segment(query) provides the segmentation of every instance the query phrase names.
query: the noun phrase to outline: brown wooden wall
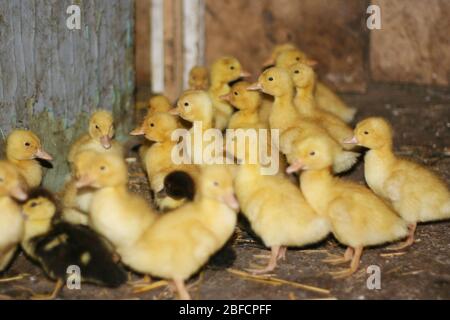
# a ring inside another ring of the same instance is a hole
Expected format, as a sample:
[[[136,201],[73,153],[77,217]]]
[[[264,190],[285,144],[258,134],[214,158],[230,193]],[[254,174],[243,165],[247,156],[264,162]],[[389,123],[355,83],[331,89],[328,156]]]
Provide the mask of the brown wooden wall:
[[[232,54],[239,58],[244,66],[254,73],[259,73],[262,62],[276,43],[293,42],[321,63],[318,69],[323,79],[337,88],[344,91],[364,91],[366,87],[366,80],[367,70],[365,62],[365,55],[367,39],[365,26],[365,12],[368,2],[359,0],[261,0],[257,1],[235,0],[218,1],[214,0],[206,0],[206,54],[208,63],[223,54]]]
[[[363,92],[371,81],[406,83],[448,86],[450,81],[450,0],[445,0],[255,0],[205,0],[206,8],[206,59],[208,64],[222,55],[229,54],[234,55],[241,60],[244,67],[257,75],[261,64],[275,44],[290,41],[295,43],[319,62],[318,71],[323,80],[339,91],[352,91]],[[139,24],[149,24],[149,15],[141,12],[137,17],[137,55],[137,84],[148,84],[148,55],[143,54],[139,47],[141,42],[144,47],[148,46],[149,36]],[[372,3],[381,6],[382,29],[370,31],[366,28],[367,8]],[[147,5],[151,0],[136,0]]]
[[[409,82],[421,84],[432,84],[449,86],[450,82],[450,0],[430,0],[426,1],[418,0],[373,0],[372,2],[380,6],[382,13],[382,29],[371,32],[371,56],[370,60],[372,76],[375,81],[403,82]]]

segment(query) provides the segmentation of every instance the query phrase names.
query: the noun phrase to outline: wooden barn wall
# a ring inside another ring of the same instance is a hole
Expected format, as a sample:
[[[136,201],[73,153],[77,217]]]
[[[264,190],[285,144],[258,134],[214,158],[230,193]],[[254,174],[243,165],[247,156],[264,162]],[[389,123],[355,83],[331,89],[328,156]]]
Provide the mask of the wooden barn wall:
[[[135,0],[135,40],[136,46],[135,53],[136,75],[136,85],[139,86],[146,87],[150,86],[150,48],[150,4],[151,4],[150,0]]]
[[[380,6],[382,18],[381,29],[372,31],[370,36],[371,40],[370,61],[372,77],[375,81],[408,82],[420,84],[449,86],[450,82],[450,0],[431,0],[427,1],[417,0],[373,0],[372,3]]]
[[[290,41],[295,43],[319,62],[318,71],[322,80],[341,91],[352,91],[361,92],[366,89],[368,72],[366,64],[368,33],[365,23],[368,0],[260,0],[256,1],[236,0],[206,0],[206,57],[208,64],[223,54],[234,55],[241,61],[244,67],[256,75],[260,72],[261,64],[275,44]]]
[[[48,170],[43,184],[52,189],[60,188],[67,170],[65,159],[68,145],[82,132],[86,130],[88,114],[93,110],[99,107],[112,110],[117,120],[120,134],[122,128],[128,127],[129,112],[132,108],[134,85],[134,0],[85,1],[51,0],[17,0],[13,1],[0,1],[0,121],[1,134],[4,138],[13,127],[30,128],[40,136],[45,147],[55,158],[52,169]],[[67,7],[73,3],[81,6],[81,30],[70,30],[66,27]]]

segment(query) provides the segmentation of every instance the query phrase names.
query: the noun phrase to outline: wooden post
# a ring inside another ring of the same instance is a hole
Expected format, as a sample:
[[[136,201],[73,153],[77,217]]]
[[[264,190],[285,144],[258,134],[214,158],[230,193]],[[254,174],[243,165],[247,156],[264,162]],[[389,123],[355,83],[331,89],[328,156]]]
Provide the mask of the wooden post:
[[[164,57],[165,61],[164,66],[164,93],[172,100],[177,99],[182,89],[183,60],[182,33],[182,0],[164,0]]]
[[[150,17],[151,28],[150,32],[151,68],[151,81],[152,91],[160,93],[164,92],[164,53],[164,0],[152,0],[151,4]]]
[[[205,5],[204,0],[185,0],[183,3],[183,40],[184,58],[183,81],[183,86],[185,90],[188,86],[188,80],[189,72],[194,65],[204,65],[204,54],[205,46],[204,42],[205,36],[205,26],[204,19]]]

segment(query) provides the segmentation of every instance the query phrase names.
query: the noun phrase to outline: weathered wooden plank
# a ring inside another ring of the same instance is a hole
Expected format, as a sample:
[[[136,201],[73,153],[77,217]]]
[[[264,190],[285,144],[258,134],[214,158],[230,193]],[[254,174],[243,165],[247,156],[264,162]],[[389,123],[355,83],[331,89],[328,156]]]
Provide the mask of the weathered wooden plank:
[[[414,0],[398,0],[394,1],[382,0],[373,0],[372,3],[380,6],[382,21],[381,30],[375,30],[371,33],[370,50],[370,58],[371,72],[374,80],[379,81],[406,82],[425,84],[450,85],[450,39],[449,35],[450,25],[450,2],[446,0],[432,0],[428,1]]]
[[[44,146],[57,157],[53,169],[49,170],[44,183],[54,189],[60,187],[67,169],[65,159],[68,144],[81,132],[86,129],[88,113],[97,108],[102,107],[113,111],[118,120],[119,136],[122,128],[129,127],[129,121],[133,118],[125,116],[132,111],[131,105],[134,86],[133,48],[134,40],[134,4],[133,0],[89,1],[75,1],[81,7],[81,30],[70,30],[66,27],[67,9],[74,1],[66,0],[18,0],[16,1],[0,1],[0,125],[3,138],[14,127],[25,127],[34,130],[42,138]]]
[[[164,92],[171,100],[175,100],[180,95],[182,88],[183,63],[182,12],[182,4],[181,0],[164,0],[164,7],[164,64],[165,68],[164,73]]]
[[[136,0],[136,4],[135,39],[136,46],[135,51],[136,79],[136,85],[141,86],[150,87],[150,18],[151,0]]]
[[[342,91],[364,91],[366,87],[366,77],[365,56],[367,37],[367,31],[365,27],[366,9],[369,2],[358,0],[303,0],[299,1],[287,0],[261,0],[257,1],[237,0],[226,0],[222,1],[206,0],[206,58],[208,63],[223,54],[231,54],[241,60],[245,68],[256,74],[260,72],[261,64],[265,59],[274,45],[288,41],[296,43],[306,52],[320,62],[318,69],[321,79]]]

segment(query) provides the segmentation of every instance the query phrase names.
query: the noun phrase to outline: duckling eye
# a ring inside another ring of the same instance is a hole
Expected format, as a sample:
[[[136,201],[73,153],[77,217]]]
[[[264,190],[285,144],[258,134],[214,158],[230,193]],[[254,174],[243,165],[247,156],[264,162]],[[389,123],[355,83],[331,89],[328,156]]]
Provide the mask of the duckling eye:
[[[32,207],[32,208],[37,206],[38,205],[37,202],[31,202],[30,207]]]
[[[273,77],[269,77],[268,79],[269,81],[273,81],[275,79]]]
[[[299,70],[295,70],[294,72],[295,74],[299,74],[301,72]]]
[[[184,104],[185,107],[188,107],[189,105],[188,101],[187,103],[186,101]]]
[[[236,68],[234,66],[230,66],[230,70],[234,70]]]
[[[29,142],[25,142],[24,144],[27,148],[28,147],[31,145]]]
[[[150,126],[153,127],[154,127],[154,123],[151,123]]]
[[[238,92],[234,92],[234,95],[237,96],[240,94]]]
[[[219,186],[219,184],[216,180],[213,184],[215,185],[213,186],[217,186],[215,187]]]
[[[300,61],[300,57],[296,57],[296,61]]]
[[[100,129],[98,125],[95,125],[96,130],[97,129]]]
[[[107,169],[106,168],[105,166],[101,166],[100,169],[101,170],[103,171]]]
[[[310,152],[309,156],[310,155],[311,156],[315,156],[316,153],[314,151]]]
[[[370,133],[368,131],[364,131],[364,134],[367,135]]]

